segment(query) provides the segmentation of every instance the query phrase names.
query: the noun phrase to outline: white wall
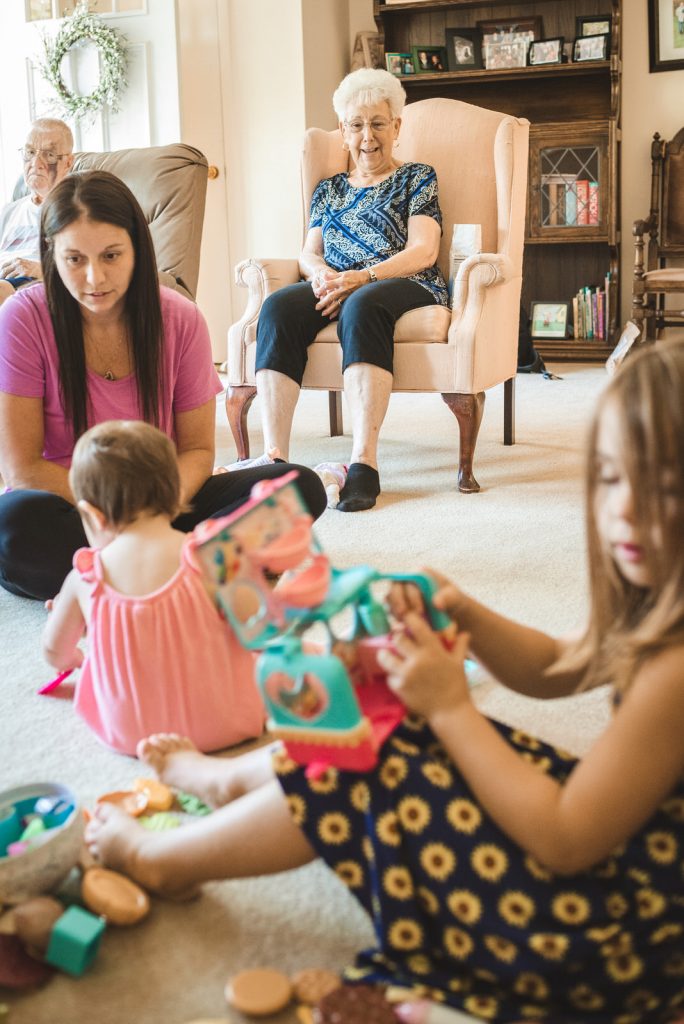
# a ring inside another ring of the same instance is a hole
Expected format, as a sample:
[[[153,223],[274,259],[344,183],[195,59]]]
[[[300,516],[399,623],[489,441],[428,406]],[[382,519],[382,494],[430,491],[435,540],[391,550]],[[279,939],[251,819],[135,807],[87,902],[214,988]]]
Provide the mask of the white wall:
[[[349,28],[349,16],[346,3],[334,0],[302,0],[302,16],[304,69],[305,117],[305,127],[318,127],[331,130],[337,127],[337,120],[331,102],[332,95],[340,81],[348,71],[350,50],[347,44]]]
[[[250,256],[293,257],[299,252],[304,228],[300,198],[299,171],[300,147],[303,132],[309,126],[336,127],[331,102],[332,92],[350,66],[348,0],[219,0],[227,6],[229,50],[225,58],[223,97],[226,126],[226,168],[229,184],[230,266]],[[240,316],[247,296],[233,285],[233,317]]]
[[[634,221],[648,215],[650,204],[650,148],[653,135],[657,130],[663,139],[671,139],[684,125],[684,70],[649,73],[647,3],[634,0],[624,0],[623,5],[622,172],[622,199],[621,306],[623,323],[629,318],[631,302],[631,279],[633,263],[632,225]]]

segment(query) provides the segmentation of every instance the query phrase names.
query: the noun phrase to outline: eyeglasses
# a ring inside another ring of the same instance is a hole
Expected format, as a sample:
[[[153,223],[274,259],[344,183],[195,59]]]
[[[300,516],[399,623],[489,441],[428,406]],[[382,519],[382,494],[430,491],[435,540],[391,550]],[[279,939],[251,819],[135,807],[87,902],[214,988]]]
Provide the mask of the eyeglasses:
[[[354,119],[351,121],[345,121],[344,124],[353,134],[357,134],[363,131],[364,127],[368,126],[375,133],[382,133],[388,130],[393,123],[393,121],[381,118],[376,118],[370,121],[366,121],[359,119]]]
[[[53,166],[59,162],[62,158],[69,154],[59,154],[49,150],[38,150],[28,147],[23,147],[18,150],[26,164],[33,161],[36,157],[40,156],[48,166]]]

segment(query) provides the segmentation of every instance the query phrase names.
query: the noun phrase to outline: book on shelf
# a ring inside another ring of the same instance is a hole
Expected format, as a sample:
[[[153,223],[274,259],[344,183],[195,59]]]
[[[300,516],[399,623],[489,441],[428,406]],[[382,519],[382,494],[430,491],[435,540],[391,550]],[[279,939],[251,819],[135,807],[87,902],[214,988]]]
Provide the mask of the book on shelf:
[[[600,220],[599,215],[599,187],[597,182],[593,181],[589,181],[588,186],[588,225],[598,225]]]
[[[574,339],[600,340],[604,341],[608,338],[610,330],[609,315],[610,272],[604,280],[604,286],[582,287],[572,299],[573,319],[573,335]]]
[[[576,223],[580,226],[584,226],[589,224],[589,181],[586,179],[577,179],[575,182],[576,204]]]

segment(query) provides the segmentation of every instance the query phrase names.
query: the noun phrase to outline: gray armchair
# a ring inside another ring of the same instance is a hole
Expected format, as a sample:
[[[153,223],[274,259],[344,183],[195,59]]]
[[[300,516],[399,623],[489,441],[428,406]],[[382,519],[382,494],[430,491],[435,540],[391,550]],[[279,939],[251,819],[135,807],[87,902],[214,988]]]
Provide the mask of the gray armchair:
[[[95,169],[109,171],[123,180],[138,199],[149,225],[155,249],[160,282],[194,300],[197,288],[208,171],[207,159],[199,150],[184,144],[171,144],[164,146],[106,152],[83,152],[75,154],[73,172]],[[26,193],[23,177],[15,188],[13,199]]]

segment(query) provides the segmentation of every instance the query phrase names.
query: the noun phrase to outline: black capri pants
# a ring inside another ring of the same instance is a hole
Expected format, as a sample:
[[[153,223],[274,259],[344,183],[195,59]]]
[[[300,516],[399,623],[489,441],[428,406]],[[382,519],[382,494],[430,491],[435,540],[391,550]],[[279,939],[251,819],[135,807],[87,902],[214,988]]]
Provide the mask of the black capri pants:
[[[66,576],[71,569],[75,551],[89,544],[76,506],[63,498],[46,491],[32,490],[16,490],[0,495],[0,586],[15,595],[42,600],[53,598],[59,591]],[[277,478],[293,470],[299,471],[297,482],[303,499],[313,518],[318,518],[326,508],[327,497],[319,476],[307,467],[278,462],[211,476],[192,499],[190,511],[177,517],[172,525],[181,532],[191,532],[201,521],[230,514],[249,498],[252,486],[259,481]]]
[[[410,309],[436,304],[436,299],[428,289],[412,280],[404,278],[394,278],[365,285],[350,294],[341,304],[337,329],[343,352],[342,372],[355,363],[370,363],[393,374],[393,339],[395,322]],[[256,370],[268,369],[279,371],[301,385],[308,357],[307,350],[320,330],[333,321],[315,308],[318,301],[308,281],[281,288],[267,297],[260,311],[257,330]]]

